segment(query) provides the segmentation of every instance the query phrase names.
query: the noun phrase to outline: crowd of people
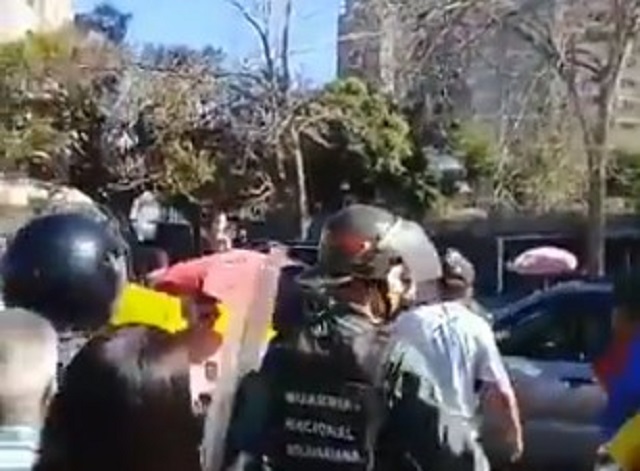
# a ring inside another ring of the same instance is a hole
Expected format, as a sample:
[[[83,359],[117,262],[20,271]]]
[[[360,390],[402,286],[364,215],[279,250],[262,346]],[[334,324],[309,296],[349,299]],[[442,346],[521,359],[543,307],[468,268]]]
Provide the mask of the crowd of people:
[[[223,469],[290,471],[307,470],[391,471],[488,470],[490,465],[480,439],[480,415],[490,413],[500,417],[508,465],[520,460],[524,447],[517,400],[488,322],[473,310],[474,267],[455,249],[440,253],[419,225],[376,207],[353,204],[329,218],[323,229],[316,266],[282,272],[273,321],[276,335],[268,345],[260,367],[240,379],[220,461]],[[212,299],[195,292],[180,294],[181,327],[167,328],[167,322],[114,321],[126,290],[136,283],[162,289],[133,276],[166,267],[169,261],[159,252],[133,271],[131,249],[112,228],[78,213],[39,216],[19,230],[6,248],[2,265],[4,312],[0,313],[0,470],[75,471],[186,471],[203,469],[206,444],[202,414],[195,410],[190,379],[191,365],[203,363],[225,341],[212,333],[224,299]],[[86,339],[59,375],[58,341],[71,333]]]

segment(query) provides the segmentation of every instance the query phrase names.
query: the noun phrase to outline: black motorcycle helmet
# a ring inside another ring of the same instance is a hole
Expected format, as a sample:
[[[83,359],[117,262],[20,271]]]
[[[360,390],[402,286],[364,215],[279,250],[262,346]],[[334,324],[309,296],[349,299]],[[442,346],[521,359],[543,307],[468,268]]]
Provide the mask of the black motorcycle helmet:
[[[107,323],[111,314],[112,305],[117,296],[126,276],[124,257],[126,252],[122,239],[107,225],[81,213],[58,213],[35,218],[20,229],[9,243],[2,262],[3,294],[5,305],[18,306],[36,311],[47,318],[60,330],[92,330]]]
[[[410,270],[412,278],[416,283],[428,282],[440,279],[442,275],[442,269],[438,253],[423,229],[417,224],[394,215],[388,211],[379,207],[364,205],[351,205],[332,216],[328,219],[323,228],[319,248],[318,261],[316,266],[301,275],[300,282],[308,286],[327,286],[344,284],[354,278],[386,282],[390,270],[399,263],[404,263]]]

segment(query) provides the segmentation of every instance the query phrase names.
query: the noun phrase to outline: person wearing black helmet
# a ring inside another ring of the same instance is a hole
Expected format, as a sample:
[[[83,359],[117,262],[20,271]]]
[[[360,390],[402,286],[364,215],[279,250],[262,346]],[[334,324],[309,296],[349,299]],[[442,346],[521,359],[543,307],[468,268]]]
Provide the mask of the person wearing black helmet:
[[[437,252],[421,227],[375,206],[352,205],[331,217],[323,228],[317,265],[301,275],[299,281],[306,291],[305,323],[287,335],[272,341],[259,372],[248,375],[240,385],[227,436],[225,465],[245,469],[282,471],[359,470],[391,471],[416,470],[467,470],[484,469],[485,462],[476,462],[477,447],[467,423],[443,408],[439,388],[423,358],[406,343],[392,340],[386,325],[406,306],[419,297],[437,296],[441,269]]]
[[[4,302],[9,306],[17,306],[32,310],[47,318],[60,331],[78,331],[93,330],[106,324],[111,314],[111,309],[126,278],[125,249],[121,240],[103,224],[88,216],[76,213],[58,213],[35,218],[17,231],[7,248],[2,262],[3,294]]]

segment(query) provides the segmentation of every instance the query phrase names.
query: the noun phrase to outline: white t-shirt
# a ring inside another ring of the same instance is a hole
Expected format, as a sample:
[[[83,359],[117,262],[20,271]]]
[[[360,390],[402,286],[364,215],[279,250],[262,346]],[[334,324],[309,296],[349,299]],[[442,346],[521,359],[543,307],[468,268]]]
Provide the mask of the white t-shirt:
[[[459,302],[447,302],[434,305],[416,307],[401,314],[394,325],[394,333],[400,338],[411,343],[417,350],[423,354],[442,388],[441,394],[444,402],[450,409],[470,418],[475,417],[479,403],[476,387],[479,382],[487,382],[495,384],[506,392],[512,392],[512,387],[497,347],[491,328],[486,321]]]

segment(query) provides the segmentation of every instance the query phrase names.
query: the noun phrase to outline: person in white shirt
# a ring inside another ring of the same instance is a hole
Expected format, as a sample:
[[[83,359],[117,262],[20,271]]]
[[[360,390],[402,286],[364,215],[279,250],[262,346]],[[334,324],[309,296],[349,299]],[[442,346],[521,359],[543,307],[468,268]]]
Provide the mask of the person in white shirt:
[[[442,397],[450,409],[472,420],[476,418],[481,407],[501,417],[500,423],[505,423],[505,439],[510,448],[512,461],[518,460],[523,451],[522,434],[518,407],[513,389],[496,344],[493,332],[486,320],[472,312],[463,301],[455,300],[441,301],[432,298],[431,302],[419,302],[402,313],[394,323],[393,330],[395,335],[410,342],[424,355],[443,388]],[[443,272],[443,287],[449,271],[445,265]]]

